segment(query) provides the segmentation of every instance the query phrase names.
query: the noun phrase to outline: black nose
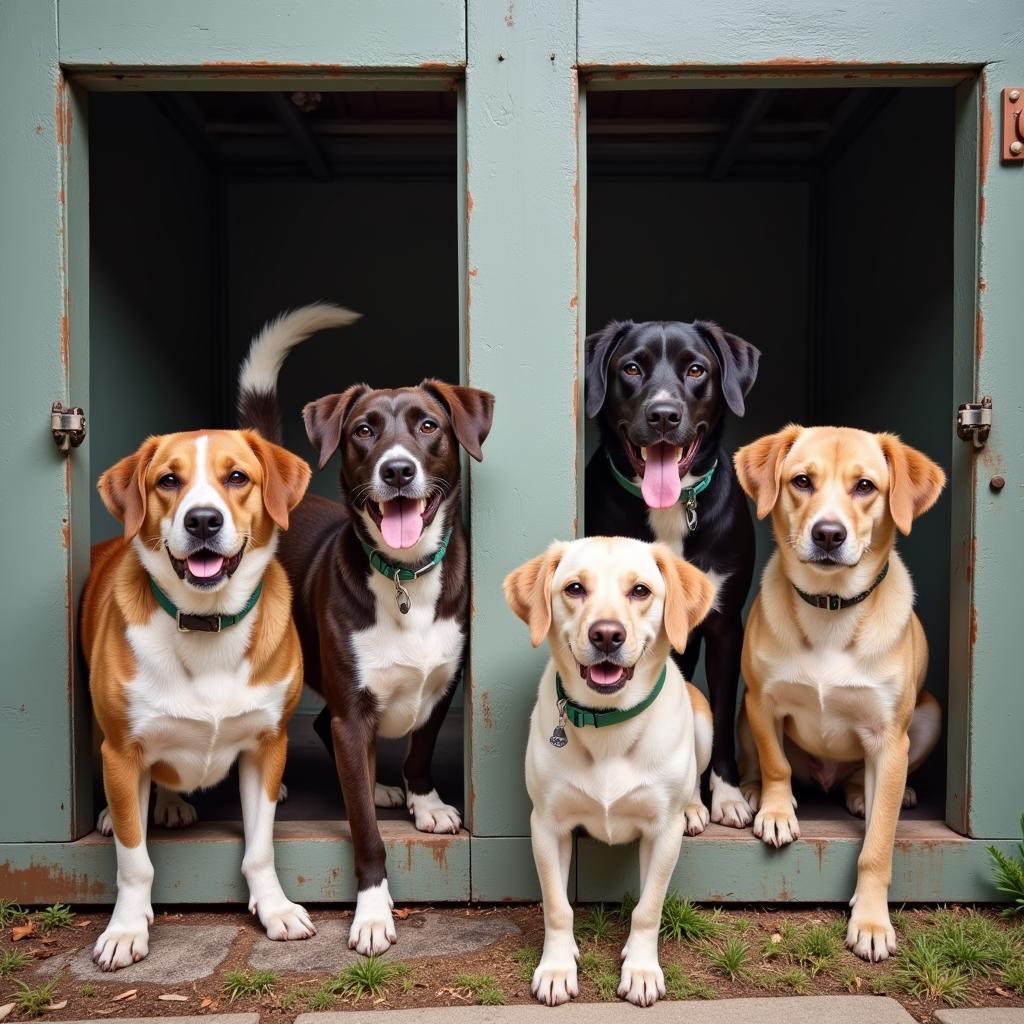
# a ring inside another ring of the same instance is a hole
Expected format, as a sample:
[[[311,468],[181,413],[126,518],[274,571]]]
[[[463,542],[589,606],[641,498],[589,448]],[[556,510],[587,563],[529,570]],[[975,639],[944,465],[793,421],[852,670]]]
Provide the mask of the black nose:
[[[843,544],[847,536],[846,528],[840,523],[832,521],[820,521],[812,527],[812,538],[816,546],[824,552],[832,552]]]
[[[198,539],[205,541],[216,535],[223,526],[223,517],[218,510],[208,507],[198,507],[190,510],[185,516],[184,525],[187,532]]]
[[[606,654],[610,654],[622,647],[625,640],[625,628],[620,622],[613,620],[598,620],[591,625],[588,635],[590,641],[594,648]]]
[[[399,489],[410,482],[416,476],[416,465],[411,459],[399,457],[390,459],[380,465],[379,472],[380,478],[385,484]]]
[[[663,433],[675,428],[680,424],[682,416],[682,409],[679,404],[668,402],[658,402],[648,406],[646,414],[648,424]]]

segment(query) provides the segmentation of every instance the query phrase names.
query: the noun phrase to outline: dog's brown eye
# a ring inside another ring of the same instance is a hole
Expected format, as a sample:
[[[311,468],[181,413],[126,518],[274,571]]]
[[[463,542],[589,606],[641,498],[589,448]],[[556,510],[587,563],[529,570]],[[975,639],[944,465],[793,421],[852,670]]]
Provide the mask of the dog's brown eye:
[[[865,478],[859,480],[855,486],[856,493],[863,496],[868,495],[874,492],[876,488],[873,482]]]
[[[420,425],[420,431],[425,434],[431,434],[437,431],[439,428],[438,424],[433,420],[427,419]]]
[[[687,371],[687,376],[694,379],[704,376],[706,372],[704,368],[698,364],[692,364]]]
[[[180,486],[180,481],[173,473],[168,473],[161,477],[157,482],[158,487],[165,490],[177,490]]]
[[[243,471],[235,470],[230,473],[227,479],[228,485],[237,486],[242,486],[248,483],[250,479]]]
[[[369,438],[373,436],[373,430],[368,424],[362,423],[354,430],[354,436],[363,439]]]
[[[583,597],[586,593],[585,589],[581,583],[577,581],[568,584],[564,589],[565,594],[571,597]]]
[[[644,584],[638,583],[631,590],[630,596],[637,599],[645,599],[651,595],[651,589]]]
[[[629,376],[639,376],[641,373],[640,367],[634,362],[628,362],[623,367],[623,372]]]
[[[791,482],[793,487],[799,490],[805,491],[809,491],[813,489],[812,481],[810,479],[806,474],[799,474],[793,478]]]

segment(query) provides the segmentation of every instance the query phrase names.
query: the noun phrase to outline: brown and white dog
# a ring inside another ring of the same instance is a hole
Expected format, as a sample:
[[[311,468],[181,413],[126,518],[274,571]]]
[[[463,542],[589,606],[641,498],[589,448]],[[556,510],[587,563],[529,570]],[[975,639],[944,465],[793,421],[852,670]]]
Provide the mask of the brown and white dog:
[[[493,396],[481,390],[426,379],[417,387],[375,390],[361,383],[308,404],[303,411],[308,436],[318,451],[321,470],[339,450],[342,503],[310,495],[298,506],[281,546],[281,559],[295,590],[294,611],[305,658],[306,682],[324,697],[326,705],[316,727],[334,756],[351,829],[358,894],[348,945],[366,955],[384,952],[397,939],[385,866],[385,848],[376,820],[375,806],[396,807],[404,798],[418,830],[458,833],[461,813],[441,798],[434,785],[431,764],[436,741],[463,664],[469,605],[468,550],[460,514],[460,448],[479,461],[492,422]],[[278,433],[277,376],[288,350],[315,331],[350,324],[357,315],[332,305],[318,304],[291,312],[270,323],[254,341],[240,375],[239,404],[242,422],[276,439]],[[376,739],[410,735],[403,788],[376,783]]]
[[[153,437],[101,476],[97,487],[106,506],[124,525],[124,536],[96,545],[81,607],[81,635],[95,717],[102,734],[103,777],[117,857],[117,898],[111,921],[95,945],[94,958],[103,970],[115,970],[147,956],[153,868],[145,846],[151,779],[168,791],[188,792],[217,784],[237,760],[246,846],[242,866],[250,892],[249,905],[272,939],[302,939],[316,933],[306,911],[284,894],[274,866],[273,825],[287,749],[286,724],[299,700],[303,683],[301,648],[291,614],[291,592],[285,573],[274,557],[279,534],[306,490],[311,471],[304,461],[250,431],[206,431]]]
[[[896,826],[900,810],[915,800],[906,777],[932,751],[941,731],[941,712],[935,699],[923,689],[927,664],[927,640],[913,608],[913,582],[894,546],[896,530],[909,535],[913,520],[934,505],[946,481],[941,467],[893,435],[830,427],[805,428],[792,425],[740,449],[734,456],[738,479],[762,518],[771,513],[777,548],[767,565],[747,623],[742,668],[747,689],[740,729],[742,787],[756,812],[754,833],[777,848],[799,838],[791,780],[795,772],[825,785],[846,779],[847,806],[867,819],[846,944],[866,960],[885,960],[897,947],[887,903]]]
[[[702,832],[709,818],[700,796],[700,777],[710,761],[712,740],[711,709],[703,695],[685,680],[669,653],[685,649],[690,631],[711,609],[715,589],[707,576],[663,545],[622,538],[593,537],[553,546],[506,577],[504,587],[509,606],[528,626],[534,647],[547,639],[552,655],[542,676],[531,720],[526,760],[526,783],[532,803],[531,838],[542,893],[545,929],[543,953],[532,980],[532,992],[547,1005],[561,1004],[579,993],[572,910],[567,898],[573,829],[582,826],[593,837],[611,845],[639,840],[640,894],[623,954],[619,995],[638,1005],[652,1005],[666,990],[658,958],[658,936],[663,902],[684,835]]]

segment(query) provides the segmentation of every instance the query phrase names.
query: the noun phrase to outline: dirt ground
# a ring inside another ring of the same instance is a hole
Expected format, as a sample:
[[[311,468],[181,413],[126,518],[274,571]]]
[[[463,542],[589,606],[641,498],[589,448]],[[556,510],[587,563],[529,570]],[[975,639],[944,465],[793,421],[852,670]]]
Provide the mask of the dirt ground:
[[[328,975],[280,973],[271,980],[269,993],[230,1000],[225,990],[225,976],[234,969],[250,972],[245,959],[261,933],[257,922],[244,913],[194,910],[158,913],[158,920],[239,925],[240,930],[225,960],[211,976],[198,982],[176,986],[125,983],[114,973],[86,982],[63,970],[56,976],[50,1007],[40,1014],[55,1021],[79,1018],[115,1018],[258,1010],[265,1022],[282,1024],[311,1009],[401,1008],[462,1005],[481,1001],[515,1003],[530,1002],[529,980],[544,938],[540,906],[507,906],[399,908],[399,923],[427,910],[455,917],[499,914],[511,918],[521,931],[477,952],[456,957],[401,961],[401,940],[385,960],[405,964],[409,970],[390,979],[380,995],[323,995]],[[932,992],[914,996],[899,979],[900,955],[878,965],[865,964],[841,947],[844,916],[837,908],[758,907],[702,908],[701,920],[712,923],[709,937],[661,941],[661,962],[671,979],[669,998],[718,998],[804,994],[887,994],[899,1000],[919,1021],[927,1022],[944,1003],[937,993],[946,990],[940,974]],[[960,922],[996,927],[1020,961],[986,966],[950,990],[952,1002],[970,1006],[1024,1007],[1024,923],[1006,923],[991,909],[954,907],[903,909],[893,915],[903,949],[911,937],[945,925],[956,931]],[[581,1001],[615,1000],[614,985],[626,930],[615,905],[603,909],[577,908],[577,932],[581,955]],[[34,962],[93,943],[103,929],[108,911],[81,907],[70,924],[45,932],[38,918],[31,932],[15,942],[16,926],[8,925],[0,936],[0,967],[11,949],[26,953]],[[34,989],[48,981],[31,962],[0,976],[0,1008],[15,1000],[24,985]],[[731,981],[721,953],[730,944],[743,952],[741,965]],[[351,910],[324,908],[313,910],[314,921],[351,917]],[[809,957],[800,940],[813,933],[828,947]],[[28,1019],[31,1015],[16,1005],[6,1016],[8,1022]]]

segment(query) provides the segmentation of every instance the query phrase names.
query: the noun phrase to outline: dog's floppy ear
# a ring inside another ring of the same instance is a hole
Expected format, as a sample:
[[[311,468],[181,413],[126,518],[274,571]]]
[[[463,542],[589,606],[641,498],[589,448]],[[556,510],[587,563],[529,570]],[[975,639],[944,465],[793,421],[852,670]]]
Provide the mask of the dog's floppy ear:
[[[503,587],[507,603],[513,612],[528,625],[532,646],[537,647],[542,643],[550,629],[551,619],[551,580],[566,550],[565,542],[553,542],[543,554],[537,556],[509,574],[504,580]]]
[[[328,395],[306,405],[302,413],[308,437],[319,452],[318,468],[322,470],[327,464],[339,445],[342,426],[349,410],[356,399],[370,390],[367,384],[356,384],[339,394]]]
[[[608,368],[613,354],[626,334],[635,324],[632,320],[610,322],[602,331],[589,335],[585,340],[585,403],[586,415],[590,418],[596,417],[604,404],[606,394]]]
[[[477,461],[482,461],[482,446],[491,429],[495,399],[493,394],[477,388],[449,384],[436,379],[426,379],[420,385],[436,398],[447,409],[456,438],[466,451]]]
[[[289,513],[298,505],[305,493],[311,477],[311,469],[306,461],[280,446],[267,440],[254,430],[242,430],[242,435],[258,459],[263,470],[262,494],[265,507],[272,520],[283,530],[287,530],[289,523]]]
[[[98,480],[97,487],[103,503],[110,513],[124,525],[124,538],[129,541],[137,535],[145,518],[147,501],[145,479],[147,470],[161,438],[153,436],[147,439],[135,453],[124,458],[102,474]]]
[[[747,495],[755,502],[757,518],[762,519],[769,514],[778,499],[782,464],[789,451],[804,428],[791,423],[777,433],[765,436],[739,449],[734,456],[734,463],[739,483]]]
[[[889,500],[890,512],[897,528],[906,536],[911,532],[912,521],[932,507],[938,498],[946,482],[946,475],[940,467],[924,454],[902,442],[896,435],[881,432],[877,437],[888,464],[890,473]]]
[[[716,589],[707,575],[688,562],[678,556],[664,544],[657,543],[652,545],[652,552],[666,585],[664,609],[664,622],[667,635],[672,647],[681,654],[685,650],[690,631],[703,620],[711,609],[716,596]]]
[[[708,321],[696,321],[693,326],[700,331],[711,348],[720,366],[723,393],[729,407],[735,415],[742,417],[745,412],[745,398],[756,380],[761,352],[756,347],[735,335],[724,331],[716,323]]]

